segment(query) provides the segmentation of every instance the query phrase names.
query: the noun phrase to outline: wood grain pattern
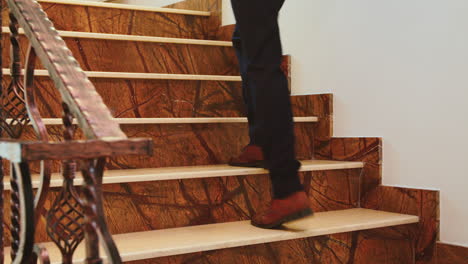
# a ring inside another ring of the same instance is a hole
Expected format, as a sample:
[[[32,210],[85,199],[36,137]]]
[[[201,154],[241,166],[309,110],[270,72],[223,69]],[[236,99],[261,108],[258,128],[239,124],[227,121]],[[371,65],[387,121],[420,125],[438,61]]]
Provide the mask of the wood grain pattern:
[[[241,88],[238,82],[196,81],[154,80],[93,79],[92,81],[101,96],[114,117],[118,118],[187,117],[240,117],[245,116],[245,107],[243,103]],[[330,124],[329,114],[331,95],[305,95],[291,97],[294,115],[298,117],[315,116],[319,117],[316,133],[321,134],[330,132],[319,132],[328,131]],[[56,118],[61,116],[60,96],[54,87],[52,82],[46,77],[36,77],[38,107],[44,118]],[[8,78],[4,78],[4,83],[8,83]]]
[[[314,135],[316,143],[324,142],[329,141],[333,134],[333,94],[316,94],[318,95],[302,96],[292,96],[291,99],[292,107],[294,116],[307,116],[312,115],[318,117],[318,122],[314,130]]]
[[[247,142],[247,124],[217,124],[179,125],[173,124],[171,125],[140,125],[136,126],[126,125],[122,127],[129,137],[138,137],[152,135],[157,142],[154,150],[155,156],[151,158],[121,157],[111,161],[111,168],[136,168],[215,164],[226,163],[230,157],[236,154]],[[120,83],[126,86],[121,89],[116,86],[114,80],[103,80],[103,84],[95,83],[101,94],[101,88],[108,89],[103,97],[110,108],[116,117],[168,117],[243,116],[243,108],[241,94],[236,94],[241,88],[235,87],[220,91],[214,86],[206,86],[205,90],[198,88],[194,92],[189,82],[171,82],[188,86],[168,86],[152,93],[151,82],[142,81],[148,85],[141,90],[135,90],[138,95],[151,92],[147,97],[135,97],[135,92],[128,88],[125,82]],[[58,97],[55,90],[50,86],[38,86],[38,101],[49,103],[39,105],[44,117],[58,117],[61,113]],[[309,159],[313,157],[312,149],[313,145],[311,132],[315,124],[298,124],[295,131],[298,136],[298,153],[300,159]],[[305,116],[316,113],[320,114],[321,107],[308,109],[316,95],[305,96],[292,97],[295,102],[293,108],[296,116]],[[58,126],[48,128],[52,142],[62,140],[62,129]],[[35,140],[34,134],[30,131],[24,134],[23,140]],[[54,171],[58,170],[61,166],[54,164]],[[82,138],[78,133],[76,140]],[[33,166],[35,172],[37,172],[37,166]],[[142,98],[141,104],[138,98]],[[136,104],[137,108],[131,105]],[[174,88],[172,93],[170,88]]]
[[[8,0],[8,6],[13,18],[18,19],[18,26],[22,27],[31,42],[31,48],[27,55],[30,59],[25,67],[27,70],[25,81],[29,90],[33,90],[32,86],[28,82],[33,74],[36,57],[39,59],[48,71],[57,88],[62,95],[62,101],[68,106],[81,127],[88,138],[99,138],[112,137],[125,139],[126,137],[119,128],[117,123],[111,120],[110,113],[104,104],[101,97],[96,93],[95,89],[81,69],[62,39],[59,36],[53,25],[41,8],[37,2],[25,2],[21,0],[14,1]],[[100,112],[99,116],[92,115]],[[11,27],[12,32],[15,30]]]
[[[232,41],[233,31],[234,33],[235,28],[235,24],[231,24],[227,25],[224,25],[218,28],[217,34],[217,38],[218,40],[227,41]]]
[[[91,79],[100,94],[114,117],[120,118],[165,117],[236,117],[245,116],[240,84],[235,82],[197,81],[151,80],[95,79]],[[36,78],[38,106],[43,117],[50,118],[56,118],[61,116],[60,96],[54,87],[52,82],[46,77]],[[9,80],[4,77],[4,84]]]
[[[106,33],[136,35],[151,36],[188,38],[203,39],[215,39],[220,23],[218,16],[212,16],[208,17],[177,14],[162,13],[133,10],[117,9],[98,7],[59,4],[51,3],[41,3],[41,5],[58,30],[80,31],[85,32]],[[4,6],[3,14],[7,16],[6,6]],[[3,21],[4,25],[8,25],[8,22]]]
[[[114,235],[113,237],[120,250],[124,261],[154,258],[227,248],[232,248],[261,243],[267,243],[312,237],[377,228],[401,225],[417,222],[419,217],[359,208],[354,209],[320,212],[313,216],[285,224],[283,230],[270,230],[260,229],[252,226],[249,221],[239,221],[188,227],[121,234]],[[49,243],[43,245],[48,248],[52,263],[58,264],[61,255],[59,250],[50,248]],[[82,246],[77,249],[76,263],[84,263],[84,247]]]
[[[247,124],[227,123],[229,124],[185,124],[139,125],[122,125],[122,130],[131,138],[148,138],[153,139],[154,145],[153,150],[153,156],[149,157],[143,156],[122,156],[110,158],[107,168],[114,169],[151,168],[162,167],[189,166],[219,164],[226,164],[231,157],[238,154],[241,150],[248,142]],[[312,136],[310,133],[314,125],[310,123],[298,123],[295,128],[297,140],[296,151],[299,159],[304,160],[312,158]],[[63,141],[61,126],[52,126],[48,128],[51,141]],[[34,140],[35,138],[31,127],[25,131],[22,140]],[[53,171],[56,172],[60,169],[59,163],[53,163]],[[75,139],[82,139],[82,134],[79,130]],[[38,173],[38,166],[32,166],[33,172]]]
[[[382,156],[382,138],[332,138],[328,140],[321,140],[316,138],[314,147],[315,149],[315,159],[323,159],[357,161],[365,161],[365,166],[362,172],[361,191],[360,197],[365,197],[367,193],[373,190],[381,184]]]
[[[361,205],[367,208],[419,215],[422,220],[419,224],[290,241],[183,255],[136,262],[141,263],[287,263],[431,264],[435,262],[435,244],[438,234],[438,192],[381,186],[382,142],[381,138],[332,138],[333,95],[320,95],[291,97],[295,116],[318,116],[320,121],[317,125],[307,124],[296,125],[298,157],[302,159],[325,159],[366,161],[365,168],[339,171],[304,172],[300,175],[316,212],[350,208]],[[109,184],[104,186],[104,205],[109,226],[114,234],[249,219],[251,215],[262,208],[270,195],[270,183],[267,175],[236,176],[205,179],[167,180],[159,182]],[[98,91],[115,117],[236,117],[244,115],[240,83],[203,81],[92,79]],[[206,47],[178,44],[137,43],[128,41],[100,40],[70,38],[65,40],[85,70],[212,74],[238,75],[237,65],[232,48]],[[231,40],[233,26],[219,28],[220,0],[186,0],[171,7],[213,11],[214,16],[207,17],[56,4],[42,4],[58,29],[79,31],[183,38]],[[109,159],[108,169],[116,169],[215,164],[224,163],[248,142],[245,124],[217,124],[177,125],[160,125],[122,126],[122,130],[130,137],[150,137],[155,141],[153,157],[121,157]],[[40,112],[46,117],[59,117],[61,113],[59,96],[48,78],[37,78],[37,83]],[[62,129],[50,127],[51,140],[62,140]],[[38,226],[37,241],[46,241],[44,222]],[[454,250],[439,246],[439,257],[451,255]],[[49,195],[46,209],[57,194],[55,188]],[[23,139],[32,139],[32,133],[26,133]],[[54,162],[54,170],[58,171],[60,165]],[[459,253],[454,254],[453,259],[460,260]],[[10,237],[6,235],[6,244],[10,244]],[[288,61],[286,71],[291,71]],[[83,137],[79,130],[77,138]]]
[[[360,260],[357,263],[373,263],[367,260],[372,259],[369,253],[382,257],[382,264],[388,259],[395,259],[396,263],[415,263],[426,264],[435,263],[435,243],[438,237],[439,205],[438,192],[434,191],[399,188],[381,186],[382,154],[382,140],[378,138],[332,138],[328,140],[315,139],[315,158],[322,159],[365,161],[365,166],[362,172],[362,179],[360,191],[361,205],[366,208],[417,215],[421,217],[421,222],[417,225],[411,225],[406,227],[385,229],[362,232],[353,239],[362,247],[354,249],[353,255]],[[362,237],[366,238],[367,242],[359,242]],[[395,251],[388,248],[399,248],[400,250]],[[414,254],[411,252],[414,244]]]
[[[258,175],[269,173],[265,169],[259,168],[235,167],[224,164],[218,165],[193,166],[173,167],[131,169],[107,170],[103,178],[103,184],[126,183],[169,180],[194,179],[235,176]],[[347,162],[333,161],[311,160],[301,160],[300,172],[305,172],[333,170],[359,169],[365,165],[361,162]],[[63,185],[63,176],[59,173],[53,173],[51,176],[50,187],[59,187]],[[37,188],[40,184],[40,174],[32,174],[32,182],[33,188]],[[6,177],[3,182],[4,184],[4,190],[11,190],[10,177]],[[83,182],[83,176],[78,174],[75,179],[75,185],[81,185]]]
[[[172,180],[155,182],[111,184],[103,185],[104,203],[108,224],[111,232],[115,234],[204,224],[246,220],[250,219],[251,215],[262,208],[265,204],[265,198],[270,196],[270,183],[268,175],[249,175],[251,176],[228,177],[222,177],[203,179]],[[320,183],[320,187],[311,185],[307,192],[313,201],[320,201],[320,206],[314,202],[316,212],[352,208],[357,200],[358,176],[353,179],[354,185],[335,186],[332,184],[341,181],[335,176],[320,175],[316,181],[306,181],[314,174],[301,172],[301,177],[306,184],[315,184]],[[38,230],[37,241],[49,241],[44,232],[44,223],[40,223]],[[46,209],[57,193],[57,189],[54,187],[46,203]]]
[[[417,264],[425,264],[436,263],[436,244],[439,234],[439,191],[380,186],[365,194],[362,198],[362,206],[365,208],[388,211],[398,213],[405,213],[420,216],[420,222],[416,225],[412,225],[408,227],[394,228],[390,231],[386,230],[380,236],[393,236],[396,234],[410,240],[415,246],[415,259]]]
[[[449,244],[441,243],[437,243],[437,264],[464,264],[468,263],[468,248],[466,247],[458,246]]]
[[[73,38],[65,38],[65,42],[82,68],[86,71],[132,72],[139,73],[160,73],[183,74],[220,75],[239,75],[237,60],[234,51],[232,47],[163,43],[159,43],[128,41]],[[9,42],[8,35],[3,35],[3,45],[5,48],[2,53],[5,59],[6,66],[9,62]],[[23,61],[27,51],[28,42],[25,36],[20,36],[20,44]],[[38,69],[43,69],[43,66],[38,65]]]
[[[218,26],[219,28],[221,25],[220,21],[222,20],[222,0],[185,0],[178,2],[164,7],[169,8],[171,8],[191,10],[206,11],[210,11],[212,21],[215,21],[219,23]]]
[[[209,16],[211,12],[207,11],[201,11],[181,9],[176,9],[160,7],[140,5],[129,4],[117,3],[110,3],[113,1],[93,1],[71,0],[38,0],[38,2],[43,3],[48,3],[61,4],[72,5],[85,6],[98,7],[119,9],[134,10],[153,12],[171,13],[178,14],[187,14],[199,16]]]
[[[438,237],[439,205],[438,192],[427,190],[419,190],[381,186],[382,146],[382,140],[379,138],[332,138],[329,140],[315,140],[315,157],[319,159],[325,159],[356,161],[365,161],[365,166],[362,172],[362,179],[360,191],[361,202],[361,206],[372,209],[417,215],[421,217],[421,222],[417,225],[401,229],[385,229],[375,233],[370,233],[364,235],[372,237],[373,242],[367,246],[369,251],[382,250],[389,247],[389,245],[393,245],[392,240],[396,240],[409,241],[415,245],[415,253],[414,258],[418,261],[415,263],[433,263],[435,260],[435,243]],[[402,252],[402,257],[408,258],[409,254],[405,257]],[[362,252],[363,256],[368,253]],[[382,252],[378,254],[383,254],[386,252]]]
[[[124,157],[111,159],[110,163],[124,168],[147,167],[186,166],[195,165],[222,164],[226,163],[230,158],[238,153],[248,143],[247,124],[197,124],[195,125],[157,125],[123,126],[122,128],[129,137],[139,137],[143,136],[153,138],[155,146],[153,150],[154,155],[150,158]],[[301,123],[296,125],[295,130],[297,139],[296,150],[299,159],[310,159],[312,156],[312,136],[309,131],[313,128],[313,124]]]

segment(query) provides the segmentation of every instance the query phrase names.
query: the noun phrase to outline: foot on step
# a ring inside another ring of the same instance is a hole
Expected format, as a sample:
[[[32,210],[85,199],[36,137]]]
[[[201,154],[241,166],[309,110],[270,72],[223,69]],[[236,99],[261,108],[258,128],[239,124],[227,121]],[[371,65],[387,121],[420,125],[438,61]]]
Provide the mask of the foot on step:
[[[278,228],[284,223],[302,218],[313,214],[313,213],[310,207],[310,202],[305,192],[303,191],[293,193],[293,194],[283,199],[273,199],[270,206],[267,210],[256,215],[252,218],[251,223],[252,225],[260,228],[271,229]]]

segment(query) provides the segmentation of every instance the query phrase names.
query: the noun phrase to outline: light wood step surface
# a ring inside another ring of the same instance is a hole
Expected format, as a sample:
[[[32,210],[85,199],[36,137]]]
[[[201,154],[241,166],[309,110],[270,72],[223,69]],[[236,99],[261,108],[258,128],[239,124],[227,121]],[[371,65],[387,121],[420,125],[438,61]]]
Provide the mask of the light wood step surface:
[[[120,252],[123,261],[131,261],[191,253],[205,251],[251,245],[327,235],[408,224],[418,223],[419,217],[358,208],[345,210],[322,212],[306,218],[285,224],[285,230],[270,230],[262,229],[251,226],[249,221],[232,222],[152,231],[131,233],[115,235],[114,239]],[[60,253],[51,242],[42,244],[48,248],[52,263],[60,263]],[[84,248],[82,243],[75,252],[74,263],[84,263]],[[9,256],[8,248],[4,255]]]
[[[146,42],[159,43],[182,44],[198,45],[213,46],[219,46],[232,47],[232,42],[228,41],[205,40],[193,39],[176,38],[160,37],[146,36],[130,35],[118,34],[96,33],[87,32],[67,31],[58,31],[59,35],[64,38],[82,38],[89,39],[112,40],[127,41]],[[2,27],[2,32],[5,34],[9,33],[10,31],[8,27]],[[19,33],[24,35],[24,31],[20,29]]]
[[[209,165],[205,166],[166,167],[160,168],[129,169],[117,170],[109,170],[104,173],[103,184],[127,183],[151,181],[173,180],[203,178],[216,177],[251,175],[265,174],[269,171],[259,168],[251,168],[235,167],[227,165]],[[331,161],[323,160],[306,160],[301,162],[302,166],[299,170],[303,172],[310,171],[322,171],[331,170],[354,169],[363,168],[364,162]],[[62,186],[63,181],[60,174],[56,173],[52,175],[51,186],[54,187]],[[39,175],[33,175],[32,183],[35,189],[40,185]],[[74,184],[81,185],[83,181],[81,174],[78,174]],[[4,182],[5,190],[11,190],[9,179],[5,178]]]
[[[168,13],[185,15],[204,16],[210,16],[212,12],[206,11],[200,11],[180,9],[167,8],[157,7],[153,7],[138,5],[123,4],[91,1],[64,0],[38,0],[39,3],[50,3],[55,4],[74,5],[95,7],[132,10],[153,12],[164,13]]]
[[[120,79],[135,79],[158,80],[181,80],[204,81],[219,81],[234,82],[238,82],[242,81],[240,76],[220,75],[205,75],[183,74],[177,74],[155,73],[142,73],[120,72],[108,72],[88,71],[84,71],[89,78],[97,78]],[[35,70],[35,76],[49,76],[48,71],[46,70]],[[3,69],[3,75],[10,75],[10,69]]]

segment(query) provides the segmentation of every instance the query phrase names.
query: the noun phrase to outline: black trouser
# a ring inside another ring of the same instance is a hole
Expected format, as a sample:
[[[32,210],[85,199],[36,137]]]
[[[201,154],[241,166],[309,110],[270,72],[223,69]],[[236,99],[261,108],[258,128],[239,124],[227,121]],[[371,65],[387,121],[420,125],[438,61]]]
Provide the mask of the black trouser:
[[[294,146],[294,128],[287,79],[280,67],[282,58],[282,51],[278,23],[278,14],[285,0],[231,0],[236,20],[236,28],[233,38],[233,44],[236,49],[239,61],[242,78],[243,94],[247,109],[247,114],[249,122],[249,132],[251,143],[262,147],[270,174],[274,198],[283,198],[295,192],[303,189],[298,174],[300,163],[296,160]]]

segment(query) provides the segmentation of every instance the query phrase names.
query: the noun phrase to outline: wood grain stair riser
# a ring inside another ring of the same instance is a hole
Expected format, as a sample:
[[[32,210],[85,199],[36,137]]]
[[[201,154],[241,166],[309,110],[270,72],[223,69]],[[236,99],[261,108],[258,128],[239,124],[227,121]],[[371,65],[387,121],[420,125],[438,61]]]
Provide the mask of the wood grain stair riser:
[[[202,11],[182,9],[171,8],[157,7],[146,6],[140,5],[136,5],[117,3],[113,3],[98,1],[90,1],[68,0],[39,0],[38,2],[43,4],[45,3],[56,4],[60,4],[74,6],[79,6],[98,7],[111,9],[115,9],[132,10],[152,12],[163,13],[184,14],[188,15],[201,16],[209,16],[212,14],[208,11]]]
[[[120,34],[98,33],[87,32],[71,31],[65,31],[59,30],[58,33],[63,38],[76,38],[80,39],[103,40],[127,41],[142,42],[154,43],[169,44],[179,44],[196,45],[209,46],[228,47],[232,47],[233,45],[231,41],[213,40],[188,39],[184,38],[170,38],[162,37],[146,36],[134,35]],[[6,35],[10,33],[9,27],[2,27],[2,33]],[[24,30],[20,28],[19,32],[21,38],[24,34]]]
[[[117,234],[132,232],[147,231],[196,225],[246,220],[258,210],[262,208],[270,195],[270,179],[266,174],[254,175],[219,177],[200,179],[169,180],[112,184],[107,184],[103,186],[105,210],[111,232]],[[309,182],[311,188],[308,192],[311,199],[314,210],[318,212],[325,211],[355,208],[358,198],[359,169],[345,170],[349,173],[336,178],[336,175],[324,177],[320,176],[316,179],[315,172],[301,172],[301,177],[304,182]],[[38,228],[37,241],[50,241],[45,232],[43,222]],[[54,188],[47,201],[52,201],[58,193],[58,188]],[[323,181],[320,187],[316,184]]]
[[[195,166],[173,167],[153,168],[131,169],[107,170],[104,176],[103,184],[126,183],[132,183],[154,181],[193,179],[199,179],[219,177],[255,175],[268,174],[267,170],[260,168],[251,168],[235,167],[227,165],[208,165],[206,166]],[[313,172],[358,169],[363,168],[364,162],[347,162],[335,161],[313,160],[301,161],[302,165],[299,172]],[[60,173],[53,173],[51,181],[50,187],[62,187],[63,179]],[[33,188],[38,188],[40,184],[40,174],[34,174],[32,181]],[[75,181],[75,185],[82,185],[84,180],[79,172]],[[4,181],[4,190],[11,190],[9,179],[7,177]]]
[[[217,164],[224,164],[228,162],[231,157],[237,155],[248,142],[248,133],[247,124],[243,123],[237,123],[219,124],[153,124],[131,125],[121,125],[122,130],[129,137],[147,138],[152,138],[154,142],[153,153],[151,157],[130,156],[114,157],[109,159],[108,168],[112,169],[119,168],[144,168],[190,166]],[[297,123],[295,127],[295,132],[297,139],[296,150],[299,159],[307,160],[313,158],[313,137],[310,132],[314,128],[314,123]],[[58,141],[62,140],[62,126],[48,126],[51,141]],[[32,128],[29,126],[22,139],[29,140],[34,140],[35,138]],[[59,171],[60,167],[58,163],[54,162],[54,172]],[[76,139],[81,138],[81,132],[77,131]],[[38,166],[33,166],[33,171],[38,171]]]
[[[110,72],[151,73],[185,74],[200,75],[225,75],[230,76],[239,74],[236,58],[233,47],[200,45],[145,42],[91,39],[75,38],[65,38],[65,41],[72,52],[74,56],[85,71]],[[10,60],[9,51],[9,35],[3,34],[3,45],[7,48],[3,49],[4,65],[8,65]],[[24,37],[20,37],[20,45],[24,59],[28,46],[28,40]],[[42,65],[38,65],[37,69],[43,69]]]
[[[215,39],[220,23],[220,18],[217,16],[213,16],[182,14],[175,12],[153,12],[141,10],[112,8],[54,3],[50,3],[42,2],[41,5],[54,25],[57,30],[88,32],[100,33],[121,34],[150,36],[167,37],[173,37],[195,39]],[[3,12],[4,17],[8,17],[5,5]],[[3,26],[8,26],[8,21],[4,19]]]
[[[133,118],[204,117],[246,117],[240,82],[198,81],[156,80],[93,79],[91,79],[97,91],[102,97],[114,117],[123,118]],[[330,103],[331,97],[326,95],[291,96],[294,115],[298,117],[309,116],[317,116],[321,130],[329,131],[330,114]],[[57,118],[62,116],[61,97],[48,77],[37,77],[36,81],[38,106],[42,116],[46,118]],[[8,83],[8,78],[4,78],[4,83]]]
[[[158,80],[135,80],[113,79],[90,79],[93,83],[114,117],[123,118],[146,118],[157,117],[161,118],[172,117],[237,117],[246,116],[241,91],[240,82],[198,81]],[[36,78],[36,85],[41,88],[37,90],[39,110],[44,118],[56,118],[61,116],[61,97],[54,87],[52,82],[47,78]]]

